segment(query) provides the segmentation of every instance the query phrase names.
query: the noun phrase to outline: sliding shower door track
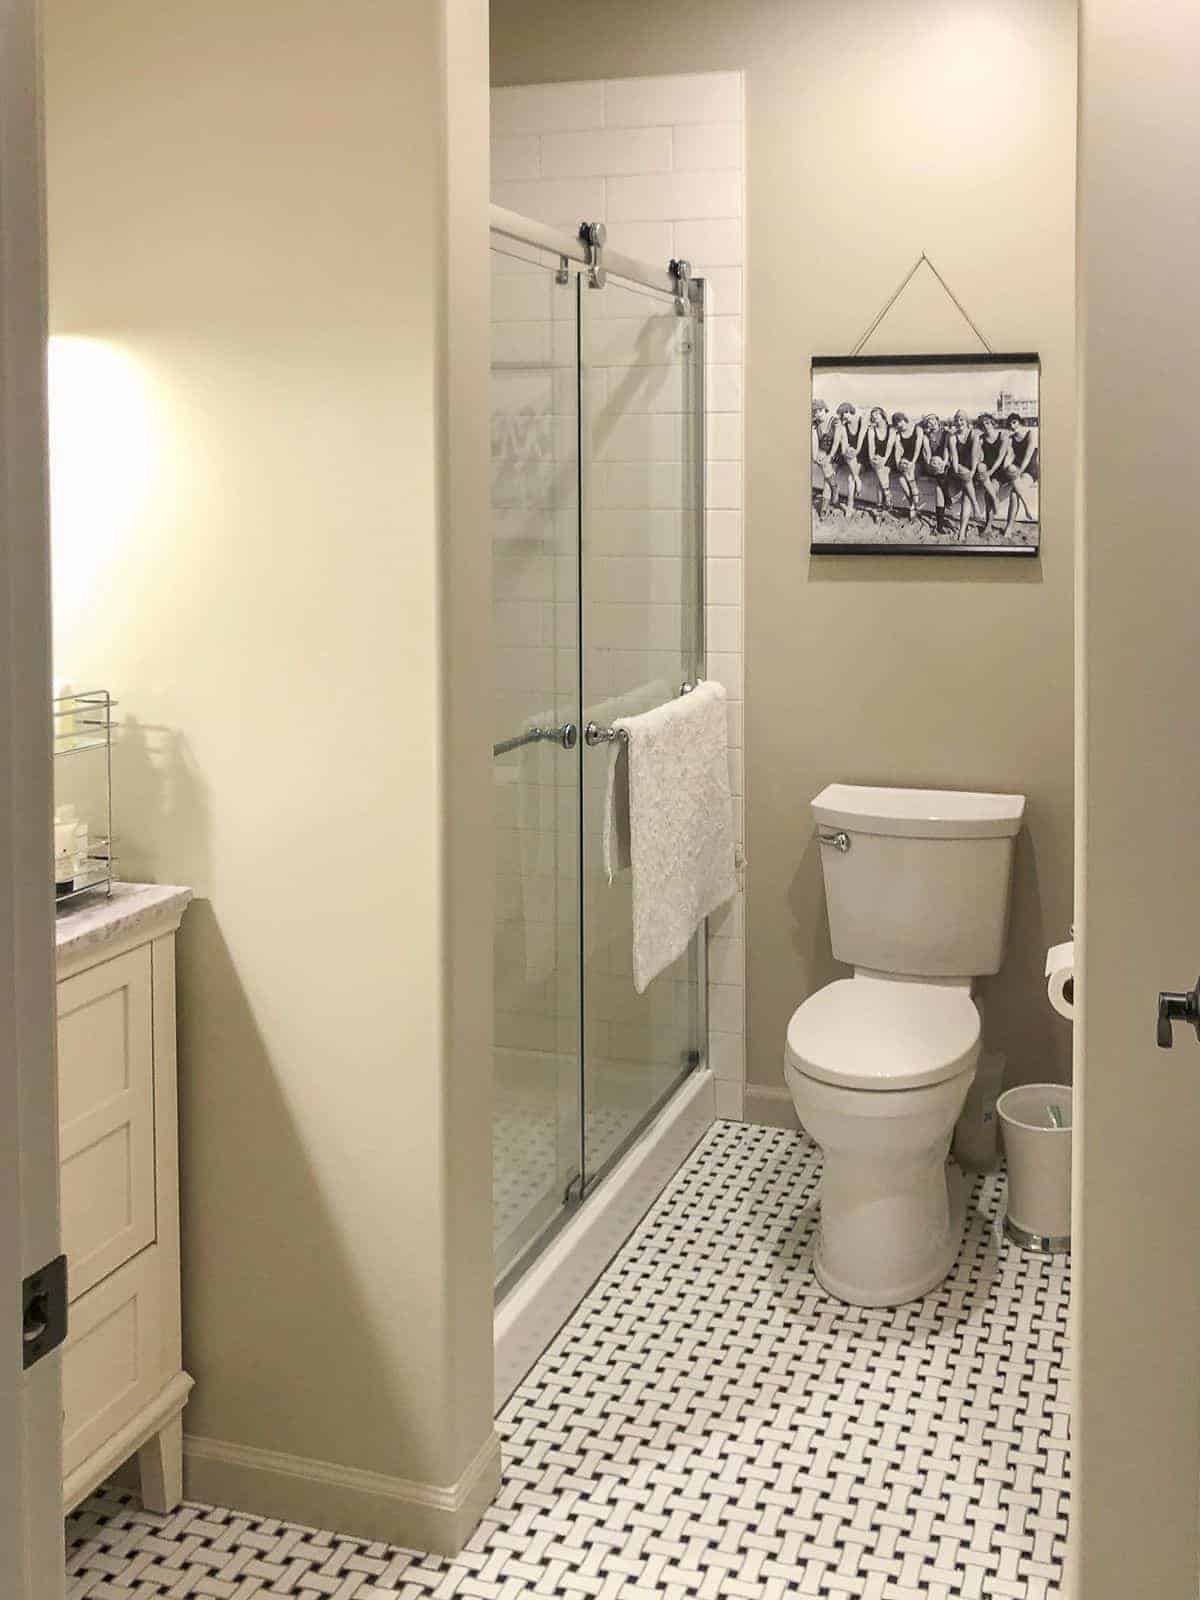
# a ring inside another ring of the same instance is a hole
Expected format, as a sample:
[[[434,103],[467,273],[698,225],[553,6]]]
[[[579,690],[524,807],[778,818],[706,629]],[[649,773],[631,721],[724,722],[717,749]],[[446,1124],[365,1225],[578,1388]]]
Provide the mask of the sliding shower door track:
[[[695,1050],[685,1053],[679,1076],[622,1138],[598,1168],[585,1179],[578,1173],[572,1176],[564,1191],[562,1208],[508,1268],[496,1282],[494,1304],[498,1308],[538,1258],[576,1217],[582,1207],[604,1183],[605,1179],[666,1109],[690,1078],[707,1065],[703,1052]]]

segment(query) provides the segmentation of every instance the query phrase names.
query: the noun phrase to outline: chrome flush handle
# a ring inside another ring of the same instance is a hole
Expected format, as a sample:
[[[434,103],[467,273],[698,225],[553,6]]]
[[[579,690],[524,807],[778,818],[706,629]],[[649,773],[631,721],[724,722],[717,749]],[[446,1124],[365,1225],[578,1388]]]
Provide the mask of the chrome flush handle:
[[[848,852],[851,847],[851,839],[847,832],[840,830],[833,832],[825,832],[818,829],[818,836],[821,843],[832,847],[842,853]]]

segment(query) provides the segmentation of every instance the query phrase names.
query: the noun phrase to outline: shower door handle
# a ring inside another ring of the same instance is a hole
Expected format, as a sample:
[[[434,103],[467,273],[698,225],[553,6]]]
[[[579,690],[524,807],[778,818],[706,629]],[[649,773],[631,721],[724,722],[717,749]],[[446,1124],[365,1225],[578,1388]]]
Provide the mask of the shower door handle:
[[[534,727],[515,737],[498,742],[492,746],[493,757],[503,756],[530,744],[541,742],[553,742],[559,744],[566,751],[574,750],[578,741],[578,727],[572,721],[556,727],[550,728]]]

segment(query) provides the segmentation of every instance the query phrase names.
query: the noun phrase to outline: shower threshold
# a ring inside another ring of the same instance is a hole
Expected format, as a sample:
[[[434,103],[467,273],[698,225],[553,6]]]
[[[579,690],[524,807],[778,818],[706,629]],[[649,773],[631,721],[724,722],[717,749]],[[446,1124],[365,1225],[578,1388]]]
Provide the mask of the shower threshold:
[[[495,1348],[495,1406],[498,1411],[716,1118],[714,1080],[710,1068],[702,1067],[691,1072],[656,1110],[607,1171],[602,1168],[584,1200],[574,1207],[550,1242],[523,1272],[519,1259],[500,1284],[494,1320]]]

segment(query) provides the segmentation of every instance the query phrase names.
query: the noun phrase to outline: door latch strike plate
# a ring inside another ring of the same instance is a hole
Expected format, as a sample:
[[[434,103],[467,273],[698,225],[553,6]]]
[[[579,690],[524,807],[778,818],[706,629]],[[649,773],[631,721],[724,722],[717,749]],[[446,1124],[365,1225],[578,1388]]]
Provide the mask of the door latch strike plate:
[[[28,1369],[62,1344],[67,1336],[68,1310],[67,1260],[65,1255],[61,1255],[44,1267],[25,1278],[23,1282],[22,1356],[24,1369]]]

